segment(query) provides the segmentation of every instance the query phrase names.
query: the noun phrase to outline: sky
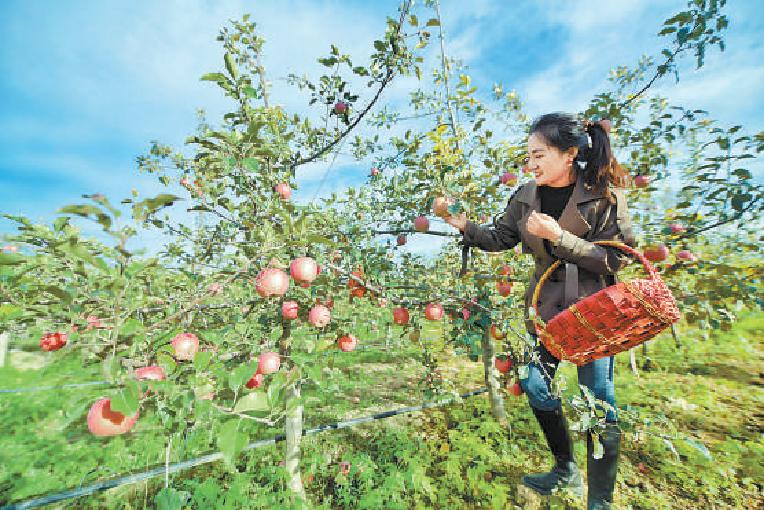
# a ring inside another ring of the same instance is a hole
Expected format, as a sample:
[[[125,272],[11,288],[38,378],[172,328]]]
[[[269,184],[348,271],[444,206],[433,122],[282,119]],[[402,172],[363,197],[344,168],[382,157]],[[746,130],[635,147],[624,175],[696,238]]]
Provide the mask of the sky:
[[[198,107],[204,109],[213,125],[231,106],[212,83],[199,81],[201,74],[222,70],[222,50],[215,38],[226,22],[249,12],[266,41],[263,61],[272,84],[272,102],[302,115],[309,111],[305,100],[283,80],[290,72],[315,78],[325,69],[316,62],[334,43],[360,64],[371,54],[372,42],[384,32],[386,16],[397,17],[397,1],[303,1],[187,0],[177,1],[1,0],[0,5],[0,213],[24,215],[37,222],[51,223],[61,205],[83,202],[81,194],[101,192],[116,204],[134,189],[144,198],[168,191],[183,195],[181,187],[165,188],[152,175],[139,174],[135,160],[155,139],[179,148],[196,127]],[[586,107],[593,93],[607,88],[608,70],[620,65],[633,66],[641,55],[656,55],[669,42],[657,36],[663,20],[687,7],[685,1],[653,0],[520,1],[486,0],[442,0],[441,7],[447,54],[462,59],[485,99],[495,82],[518,92],[530,116],[552,111],[578,111]],[[676,104],[704,109],[723,126],[742,124],[749,133],[761,131],[764,117],[764,52],[761,47],[764,19],[757,0],[731,0],[725,10],[730,19],[725,52],[709,50],[704,68],[695,71],[693,57],[680,62],[680,82],[665,77],[653,88]],[[321,162],[299,169],[294,199],[301,204],[366,181],[369,165],[341,154],[333,164]],[[419,86],[415,78],[399,78],[383,95],[380,102],[406,114],[407,94]],[[155,250],[163,243],[158,232],[145,232],[132,244]],[[434,250],[439,244],[421,236],[411,236],[406,248],[411,251]],[[15,230],[15,223],[0,218],[0,239]],[[420,1],[414,5],[421,21],[430,18]],[[97,233],[97,228],[79,221],[85,233]],[[184,219],[183,206],[175,206],[174,217]],[[426,55],[435,57],[438,44],[431,44]]]

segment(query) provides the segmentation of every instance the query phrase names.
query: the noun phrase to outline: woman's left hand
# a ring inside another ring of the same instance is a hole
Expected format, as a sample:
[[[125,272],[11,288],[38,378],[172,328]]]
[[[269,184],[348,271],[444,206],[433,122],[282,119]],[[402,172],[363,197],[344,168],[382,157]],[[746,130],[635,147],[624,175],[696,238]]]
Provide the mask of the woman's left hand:
[[[560,237],[562,233],[562,229],[554,218],[546,214],[540,213],[534,210],[531,213],[528,218],[526,226],[528,232],[539,237],[553,241],[557,241]]]

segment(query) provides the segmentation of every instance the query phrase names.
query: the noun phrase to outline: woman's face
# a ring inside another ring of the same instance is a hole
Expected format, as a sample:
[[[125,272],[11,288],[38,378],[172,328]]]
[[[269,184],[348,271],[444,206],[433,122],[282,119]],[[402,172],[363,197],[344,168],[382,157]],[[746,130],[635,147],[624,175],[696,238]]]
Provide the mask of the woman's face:
[[[575,182],[575,172],[572,166],[578,149],[574,147],[562,152],[555,147],[548,144],[544,138],[537,133],[532,133],[528,140],[528,167],[533,173],[536,184],[540,186],[563,187]]]

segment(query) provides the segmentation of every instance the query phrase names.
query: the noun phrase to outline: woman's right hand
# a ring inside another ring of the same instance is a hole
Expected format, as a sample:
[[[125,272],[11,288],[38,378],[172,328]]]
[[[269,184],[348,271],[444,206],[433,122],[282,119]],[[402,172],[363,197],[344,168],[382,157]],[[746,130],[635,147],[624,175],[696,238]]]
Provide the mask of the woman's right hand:
[[[458,215],[454,216],[450,215],[444,218],[445,222],[463,232],[466,227],[467,220],[466,213],[463,212]]]

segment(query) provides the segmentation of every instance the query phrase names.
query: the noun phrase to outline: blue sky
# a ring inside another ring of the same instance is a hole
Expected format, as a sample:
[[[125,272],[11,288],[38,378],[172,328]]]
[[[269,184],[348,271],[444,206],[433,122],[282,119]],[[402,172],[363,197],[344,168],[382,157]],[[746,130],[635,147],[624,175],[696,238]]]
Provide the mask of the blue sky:
[[[226,21],[250,11],[267,41],[264,61],[273,85],[273,100],[292,111],[306,113],[304,102],[280,79],[292,72],[316,77],[322,69],[315,61],[333,42],[361,63],[368,56],[373,39],[383,32],[385,16],[394,16],[399,2],[323,1],[107,1],[3,0],[0,4],[0,212],[25,215],[36,221],[50,222],[61,205],[80,202],[82,193],[104,192],[114,203],[127,196],[134,187],[143,197],[166,191],[152,176],[138,174],[134,157],[145,152],[153,138],[178,147],[196,125],[196,108],[205,108],[214,124],[228,105],[211,84],[198,81],[199,76],[222,67],[221,51],[215,37]],[[575,111],[584,107],[593,93],[604,88],[608,70],[618,65],[633,65],[642,54],[656,55],[664,42],[656,35],[663,20],[686,6],[686,1],[652,1],[590,0],[579,2],[476,0],[469,2],[444,0],[441,5],[449,55],[461,57],[470,67],[473,83],[487,94],[495,81],[517,90],[531,115],[557,110]],[[730,28],[726,36],[726,52],[710,51],[704,68],[696,72],[690,58],[682,63],[681,82],[665,79],[655,88],[677,104],[706,109],[724,125],[743,124],[748,132],[761,131],[764,114],[764,53],[761,40],[764,24],[758,1],[729,1]],[[341,154],[319,191],[318,185],[329,163],[319,163],[299,171],[295,199],[302,202],[365,181],[369,168]],[[408,92],[417,87],[415,79],[402,79],[382,97],[385,104],[404,106]],[[155,235],[144,235],[138,243],[156,247],[159,240]],[[1,219],[0,236],[13,231],[13,223]],[[96,232],[83,222],[83,230]],[[417,250],[416,241],[407,248]]]

